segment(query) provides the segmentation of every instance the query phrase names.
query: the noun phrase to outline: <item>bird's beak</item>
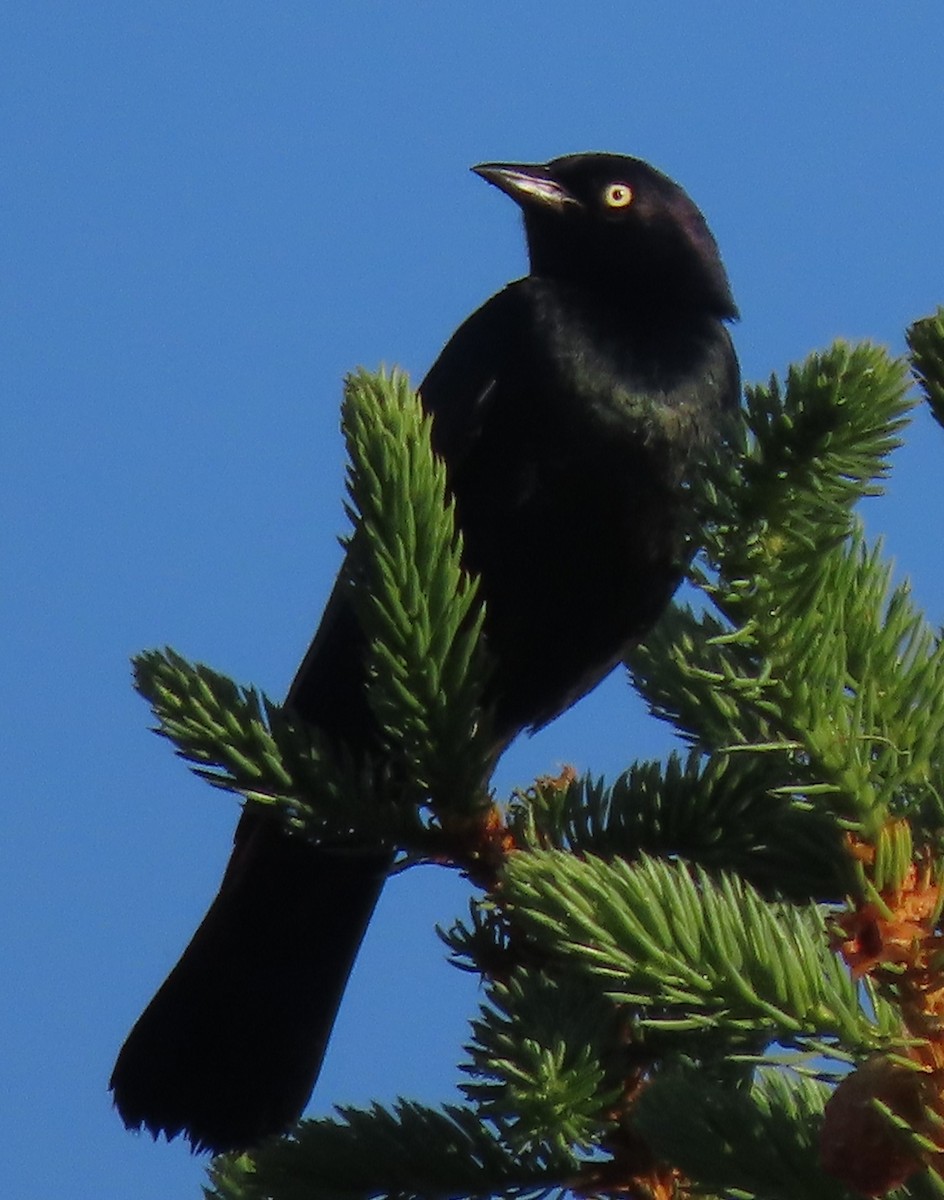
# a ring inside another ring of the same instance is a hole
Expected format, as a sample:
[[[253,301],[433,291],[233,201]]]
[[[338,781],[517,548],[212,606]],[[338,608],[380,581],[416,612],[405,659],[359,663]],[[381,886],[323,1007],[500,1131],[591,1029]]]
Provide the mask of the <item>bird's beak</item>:
[[[539,205],[560,209],[570,205],[579,205],[578,201],[552,177],[547,166],[540,164],[483,163],[472,167],[472,171],[504,192],[521,205]]]

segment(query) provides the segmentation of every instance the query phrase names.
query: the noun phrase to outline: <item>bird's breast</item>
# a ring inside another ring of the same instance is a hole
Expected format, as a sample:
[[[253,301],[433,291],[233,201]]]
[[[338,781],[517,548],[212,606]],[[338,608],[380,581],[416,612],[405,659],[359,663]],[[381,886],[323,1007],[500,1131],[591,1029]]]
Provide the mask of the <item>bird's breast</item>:
[[[723,384],[713,382],[711,331],[631,323],[626,313],[532,284],[525,295],[529,305],[493,376],[477,433],[450,473],[469,567],[480,575],[486,606],[486,630],[498,665],[495,686],[500,732],[545,722],[595,685],[660,614],[682,576],[685,487],[714,433]]]
[[[727,342],[719,322],[665,314],[640,315],[615,304],[599,301],[562,289],[546,289],[537,296],[532,309],[534,356],[529,368],[532,380],[541,380],[533,398],[550,420],[557,420],[586,437],[614,437],[636,445],[649,445],[686,456],[692,444],[714,434],[713,420],[724,401],[722,393],[726,383],[718,369],[719,349]]]

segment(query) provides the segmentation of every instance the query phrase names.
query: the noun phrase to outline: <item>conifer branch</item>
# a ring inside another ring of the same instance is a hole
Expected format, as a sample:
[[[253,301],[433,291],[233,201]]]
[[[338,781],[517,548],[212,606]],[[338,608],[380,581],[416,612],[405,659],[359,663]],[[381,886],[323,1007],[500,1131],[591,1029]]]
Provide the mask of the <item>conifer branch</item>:
[[[243,687],[205,666],[191,664],[172,650],[147,652],[135,660],[135,687],[153,705],[158,733],[172,741],[197,774],[215,786],[278,808],[287,826],[315,840],[352,840],[413,848],[420,857],[440,847],[429,820],[483,813],[490,803],[484,788],[493,752],[481,699],[488,673],[480,643],[483,610],[477,599],[477,583],[461,567],[461,541],[446,490],[444,465],[431,453],[429,420],[402,372],[386,376],[356,372],[346,383],[343,423],[351,457],[348,486],[355,529],[343,577],[368,637],[369,700],[383,732],[382,764],[351,755],[252,688]]]
[[[578,976],[556,976],[537,970],[516,970],[506,982],[494,982],[478,1018],[472,1022],[473,1041],[466,1047],[471,1059],[462,1069],[476,1082],[464,1084],[462,1090],[484,1118],[502,1123],[505,1139],[517,1153],[530,1154],[542,1146],[550,1146],[556,1155],[565,1156],[576,1151],[591,1151],[604,1137],[612,1123],[604,1114],[613,1109],[625,1084],[621,1071],[622,1062],[611,1053],[621,1022],[616,1009],[592,984]]]
[[[508,822],[518,846],[525,849],[557,849],[631,861],[643,854],[681,858],[711,870],[735,870],[766,895],[778,894],[799,900],[837,898],[849,891],[852,882],[845,873],[841,829],[828,807],[810,802],[808,786],[800,796],[791,792],[797,777],[792,756],[758,751],[752,754],[724,754],[707,758],[693,751],[684,759],[672,753],[665,762],[638,762],[609,786],[586,775],[556,787],[557,781],[541,781],[513,802]]]
[[[820,1168],[817,1137],[823,1109],[831,1090],[826,1084],[782,1070],[759,1071],[750,1087],[735,1087],[707,1079],[704,1072],[691,1065],[658,1073],[644,1090],[634,1110],[633,1123],[656,1153],[677,1165],[686,1175],[720,1194],[745,1200],[850,1200],[850,1192]]]
[[[512,1152],[504,1142],[502,1126],[484,1123],[472,1110],[449,1105],[438,1111],[401,1099],[391,1110],[376,1104],[369,1109],[338,1108],[338,1118],[302,1122],[293,1138],[273,1143],[259,1150],[252,1158],[218,1160],[211,1172],[212,1188],[206,1192],[208,1200],[363,1200],[383,1196],[406,1200],[431,1200],[467,1197],[471,1200],[501,1195],[523,1200],[536,1200],[561,1194],[567,1180],[576,1173],[576,1159],[556,1155],[544,1145],[528,1153]]]
[[[742,459],[726,467],[706,492],[707,551],[693,575],[716,609],[696,616],[690,608],[675,608],[628,661],[636,681],[656,715],[672,721],[697,745],[710,751],[779,751],[784,787],[798,796],[830,792],[842,817],[874,830],[907,790],[911,806],[936,807],[928,768],[944,719],[940,687],[941,655],[924,620],[909,607],[905,588],[892,590],[878,548],[868,549],[849,510],[858,498],[875,493],[910,406],[902,364],[873,346],[837,347],[790,372],[785,390],[774,378],[768,388],[749,389]]]
[[[783,786],[801,796],[831,792],[837,812],[869,829],[876,829],[890,812],[908,811],[920,819],[929,833],[942,824],[942,806],[937,784],[944,760],[944,645],[910,601],[907,584],[893,588],[879,546],[868,548],[858,525],[853,525],[847,540],[820,555],[810,567],[819,576],[815,602],[789,621],[772,603],[752,617],[747,636],[725,636],[720,622],[709,613],[697,618],[690,609],[675,610],[631,660],[637,684],[641,684],[655,713],[678,724],[698,744],[719,751],[735,749],[758,765],[756,785],[764,788],[771,755],[778,757]]]
[[[728,462],[715,486],[708,491],[704,543],[708,560],[719,568],[720,584],[708,589],[728,616],[739,610],[741,595],[763,586],[771,566],[777,571],[779,585],[791,582],[803,592],[810,585],[803,565],[847,534],[851,509],[863,496],[880,494],[879,482],[888,474],[888,461],[913,402],[908,397],[904,362],[890,358],[884,349],[865,343],[853,346],[838,342],[828,351],[810,356],[801,366],[790,368],[785,388],[773,375],[769,384],[746,389],[745,433],[738,457]],[[780,605],[795,608],[801,596],[785,597],[778,592]]]
[[[684,864],[642,857],[635,864],[540,851],[510,856],[505,887],[514,918],[549,955],[564,953],[570,964],[595,979],[611,1000],[639,1007],[639,1026],[652,1030],[723,1029],[732,1035],[764,1029],[771,1040],[800,1043],[804,1037],[835,1037],[863,1051],[878,1045],[898,1028],[892,1008],[879,1003],[873,1021],[863,1012],[856,986],[828,948],[823,916],[817,908],[771,904],[736,876],[723,874],[716,880]]]
[[[135,688],[150,704],[157,721],[155,732],[174,743],[177,755],[189,763],[195,774],[210,784],[257,803],[278,806],[287,825],[317,840],[356,835],[374,843],[403,832],[404,815],[378,803],[372,774],[337,753],[318,732],[297,721],[255,688],[241,686],[203,664],[192,664],[171,649],[144,652],[133,659]],[[317,811],[308,801],[317,796]]]
[[[349,578],[352,598],[368,643],[368,699],[382,731],[384,760],[416,801],[444,813],[478,813],[489,804],[483,788],[493,753],[486,714],[481,707],[487,672],[480,641],[485,609],[477,597],[478,582],[461,566],[462,540],[455,523],[454,503],[447,491],[445,466],[431,451],[431,421],[402,371],[387,373],[356,372],[347,378],[341,419],[351,461],[347,485],[354,531],[350,543]]]
[[[915,322],[908,330],[906,335],[912,358],[912,371],[921,386],[932,413],[939,424],[944,426],[944,307],[939,307],[934,314]]]

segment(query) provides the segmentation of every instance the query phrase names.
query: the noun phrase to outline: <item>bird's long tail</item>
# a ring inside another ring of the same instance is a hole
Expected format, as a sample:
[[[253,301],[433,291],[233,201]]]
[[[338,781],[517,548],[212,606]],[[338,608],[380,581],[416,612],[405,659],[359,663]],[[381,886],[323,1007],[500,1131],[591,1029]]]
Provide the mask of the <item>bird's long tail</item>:
[[[319,848],[286,835],[271,818],[247,811],[240,822],[235,847],[216,898],[177,965],[134,1026],[118,1056],[110,1082],[117,1109],[128,1127],[145,1127],[155,1136],[185,1134],[196,1150],[227,1151],[245,1149],[269,1135],[282,1132],[297,1120],[313,1088],[350,970],[391,861],[386,854],[359,855]]]

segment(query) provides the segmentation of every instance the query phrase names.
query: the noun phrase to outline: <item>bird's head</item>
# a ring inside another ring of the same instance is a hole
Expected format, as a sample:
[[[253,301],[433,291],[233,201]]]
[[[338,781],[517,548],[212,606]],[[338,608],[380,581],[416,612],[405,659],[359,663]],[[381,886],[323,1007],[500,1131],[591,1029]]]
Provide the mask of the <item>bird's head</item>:
[[[640,310],[692,310],[735,319],[737,310],[715,240],[698,208],[676,183],[640,159],[615,154],[587,153],[561,157],[544,164],[488,163],[475,166],[473,171],[512,197],[523,209],[532,274],[593,288]]]

